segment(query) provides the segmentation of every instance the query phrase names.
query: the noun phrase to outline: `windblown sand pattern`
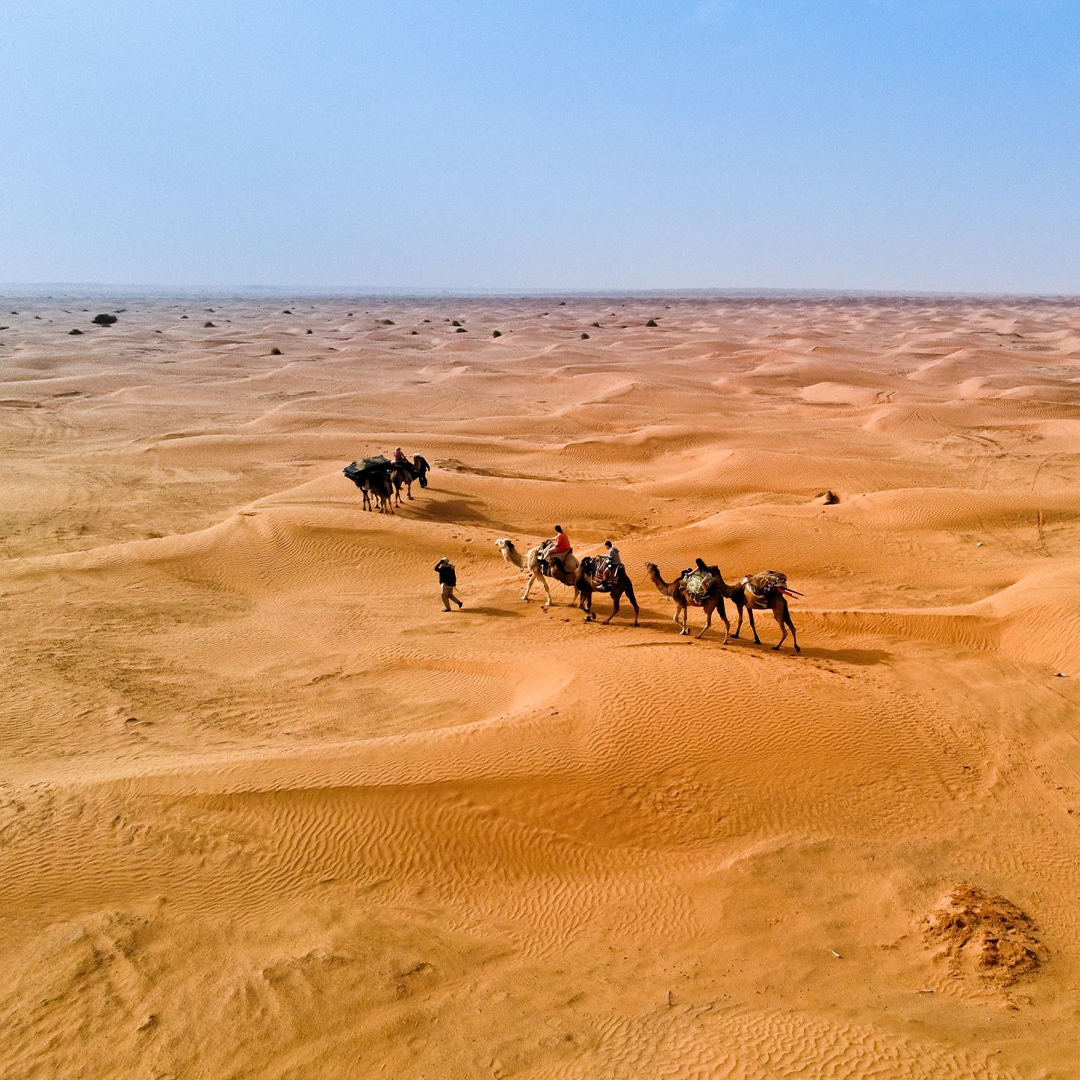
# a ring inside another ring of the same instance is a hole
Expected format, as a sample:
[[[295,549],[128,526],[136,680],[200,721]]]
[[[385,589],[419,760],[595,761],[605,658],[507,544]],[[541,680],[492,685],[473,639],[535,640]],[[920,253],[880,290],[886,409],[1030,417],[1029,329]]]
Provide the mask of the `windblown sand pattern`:
[[[1080,304],[1063,300],[840,299],[76,300],[7,301],[0,323],[0,630],[3,634],[0,799],[0,1073],[6,1080],[157,1077],[674,1078],[1068,1078],[1080,1073],[1075,1002],[1080,960]],[[520,601],[525,579],[498,556],[496,538],[530,547],[562,523],[582,556],[617,539],[642,607],[641,626],[585,624],[560,585],[551,609]],[[719,620],[701,642],[678,636],[671,603],[648,582],[646,561],[669,579],[700,555],[731,580],[768,568],[788,574],[802,655],[770,650],[780,636],[769,612],[725,647]],[[341,466],[400,444],[432,462],[431,484],[392,516],[365,513]],[[443,555],[457,563],[464,611],[443,613],[432,565]],[[963,941],[949,937],[958,913],[979,923]],[[120,309],[116,325],[94,326],[93,315]]]

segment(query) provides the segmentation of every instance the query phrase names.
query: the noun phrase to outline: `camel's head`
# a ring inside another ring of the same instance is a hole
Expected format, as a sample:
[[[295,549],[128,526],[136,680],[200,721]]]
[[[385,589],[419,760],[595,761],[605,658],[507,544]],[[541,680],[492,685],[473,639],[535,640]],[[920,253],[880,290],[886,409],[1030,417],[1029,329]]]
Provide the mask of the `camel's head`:
[[[657,564],[650,562],[646,562],[645,565],[647,572],[652,573],[658,570]]]
[[[514,550],[514,545],[513,541],[507,538],[500,538],[495,541],[496,545],[503,556],[506,557]]]

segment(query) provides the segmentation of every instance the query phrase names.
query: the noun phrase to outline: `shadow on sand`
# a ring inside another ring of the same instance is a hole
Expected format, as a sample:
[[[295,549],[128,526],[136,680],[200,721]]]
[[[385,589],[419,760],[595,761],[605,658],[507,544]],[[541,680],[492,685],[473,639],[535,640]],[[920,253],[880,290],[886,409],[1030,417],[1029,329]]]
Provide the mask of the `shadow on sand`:
[[[470,606],[467,602],[460,612],[465,615],[472,614],[478,614],[487,616],[523,618],[526,612],[507,609],[503,609],[487,606]]]

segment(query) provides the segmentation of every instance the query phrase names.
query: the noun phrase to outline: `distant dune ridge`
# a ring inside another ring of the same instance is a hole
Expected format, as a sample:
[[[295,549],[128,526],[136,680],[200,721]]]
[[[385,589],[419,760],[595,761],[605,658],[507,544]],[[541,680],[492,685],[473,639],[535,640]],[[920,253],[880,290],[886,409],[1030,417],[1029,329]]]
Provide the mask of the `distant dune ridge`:
[[[1075,987],[1080,976],[1080,301],[1066,298],[701,295],[507,297],[141,296],[9,296],[0,328],[0,622],[3,689],[0,790],[1,1075],[7,1078],[264,1077],[792,1078],[813,1076],[1015,1080],[1076,1075]],[[769,612],[755,613],[762,641],[682,638],[644,564],[670,580],[699,555],[731,581],[767,568],[787,573],[802,656],[771,651],[780,634]],[[639,628],[626,607],[610,625],[586,624],[560,584],[548,610],[494,546],[504,536],[526,551],[559,523],[582,556],[617,542],[642,606]],[[399,446],[431,462],[430,485],[391,514],[366,513],[343,465]],[[464,610],[443,612],[434,563],[454,561]]]

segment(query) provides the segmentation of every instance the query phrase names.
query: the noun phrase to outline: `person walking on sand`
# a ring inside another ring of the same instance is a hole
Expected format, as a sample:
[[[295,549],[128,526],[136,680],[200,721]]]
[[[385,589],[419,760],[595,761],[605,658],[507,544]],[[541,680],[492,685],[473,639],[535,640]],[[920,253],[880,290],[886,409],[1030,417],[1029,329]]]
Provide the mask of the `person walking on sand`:
[[[459,609],[464,608],[461,600],[457,598],[454,591],[457,583],[456,570],[452,563],[444,557],[435,565],[434,570],[438,573],[441,590],[441,597],[445,611],[450,611],[450,601],[456,603]]]

